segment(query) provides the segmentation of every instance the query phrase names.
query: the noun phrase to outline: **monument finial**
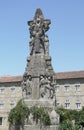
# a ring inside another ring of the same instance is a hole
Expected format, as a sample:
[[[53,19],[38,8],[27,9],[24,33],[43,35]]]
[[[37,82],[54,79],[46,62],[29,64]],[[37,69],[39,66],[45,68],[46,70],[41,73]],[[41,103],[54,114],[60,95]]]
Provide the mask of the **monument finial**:
[[[42,12],[40,8],[38,8],[35,13],[34,19],[38,19],[36,18],[40,17],[44,19],[43,13]]]

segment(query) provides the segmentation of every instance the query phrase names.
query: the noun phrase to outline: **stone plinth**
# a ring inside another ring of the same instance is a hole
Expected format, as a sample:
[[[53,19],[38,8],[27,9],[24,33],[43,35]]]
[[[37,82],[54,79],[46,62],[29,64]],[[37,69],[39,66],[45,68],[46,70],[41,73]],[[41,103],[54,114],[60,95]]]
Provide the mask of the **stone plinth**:
[[[24,128],[26,130],[59,130],[59,125],[55,125],[45,126],[33,125],[25,125]]]
[[[51,100],[45,100],[41,99],[37,100],[33,100],[29,99],[31,100],[24,99],[25,105],[26,103],[28,107],[34,106],[35,105],[45,107],[53,108],[53,101]]]

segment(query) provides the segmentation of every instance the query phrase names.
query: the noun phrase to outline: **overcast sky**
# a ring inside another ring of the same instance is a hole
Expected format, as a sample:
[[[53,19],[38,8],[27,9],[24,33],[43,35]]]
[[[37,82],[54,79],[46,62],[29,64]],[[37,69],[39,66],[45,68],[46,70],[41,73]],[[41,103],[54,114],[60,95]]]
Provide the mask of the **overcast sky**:
[[[50,29],[47,33],[49,37],[49,42],[50,46],[49,51],[50,49],[50,55],[52,58],[52,64],[55,71],[56,72],[73,71],[84,70],[84,0],[1,0],[0,3],[0,75],[23,75],[26,65],[26,59],[29,54],[29,32],[27,22],[28,21],[33,19],[35,12],[37,8],[41,8],[45,18],[51,19],[51,22]]]

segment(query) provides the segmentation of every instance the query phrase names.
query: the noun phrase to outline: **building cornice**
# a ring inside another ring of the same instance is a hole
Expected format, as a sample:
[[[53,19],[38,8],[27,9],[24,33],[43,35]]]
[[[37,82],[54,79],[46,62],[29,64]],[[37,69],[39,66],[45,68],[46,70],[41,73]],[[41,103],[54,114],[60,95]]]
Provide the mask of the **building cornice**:
[[[56,74],[56,78],[57,80],[70,79],[77,79],[84,78],[84,71],[71,71],[69,72],[57,72]],[[13,82],[21,82],[23,78],[23,76],[0,76],[0,83],[4,83]]]

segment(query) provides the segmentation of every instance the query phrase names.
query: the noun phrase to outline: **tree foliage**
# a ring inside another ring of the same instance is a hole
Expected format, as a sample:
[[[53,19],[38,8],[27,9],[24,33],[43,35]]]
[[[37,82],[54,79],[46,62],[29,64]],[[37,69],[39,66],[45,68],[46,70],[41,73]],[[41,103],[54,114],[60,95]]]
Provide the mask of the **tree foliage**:
[[[32,113],[33,117],[33,120],[36,121],[37,124],[39,119],[40,123],[43,123],[45,125],[50,125],[50,118],[47,110],[43,107],[33,106],[30,108],[27,107],[21,99],[17,104],[16,107],[13,108],[10,112],[8,118],[9,123],[15,125],[24,125],[25,119],[28,118],[30,113]]]
[[[15,125],[24,125],[25,119],[28,118],[30,113],[32,113],[33,116],[33,120],[36,121],[37,124],[39,120],[41,122],[39,123],[45,125],[49,125],[51,124],[50,119],[48,112],[48,110],[47,109],[43,107],[33,106],[29,108],[26,106],[22,100],[21,100],[17,103],[16,107],[13,108],[10,112],[8,118],[9,123]],[[79,130],[79,129],[81,130],[81,127],[84,127],[84,106],[83,109],[79,111],[75,110],[71,110],[65,109],[62,107],[61,107],[57,109],[58,114],[59,112],[60,118],[60,130]],[[74,120],[74,124],[72,123]]]
[[[34,120],[36,120],[37,124],[39,119],[41,124],[42,123],[45,125],[50,125],[50,118],[47,110],[43,107],[33,106],[33,108],[32,106],[30,110],[33,115]]]
[[[14,125],[20,125],[24,124],[24,122],[25,118],[29,115],[30,111],[28,107],[26,106],[22,100],[20,100],[17,104],[15,108],[14,106],[13,110],[12,108],[9,114],[8,119],[9,123],[13,124]]]
[[[63,107],[59,107],[61,108],[58,108],[57,112],[60,114],[60,118],[61,128],[59,129],[63,130],[67,130],[65,129],[70,130],[79,130],[80,129],[81,130],[81,127],[84,127],[84,106],[82,110],[78,111],[77,110],[65,109]],[[72,123],[74,120],[74,124]]]

